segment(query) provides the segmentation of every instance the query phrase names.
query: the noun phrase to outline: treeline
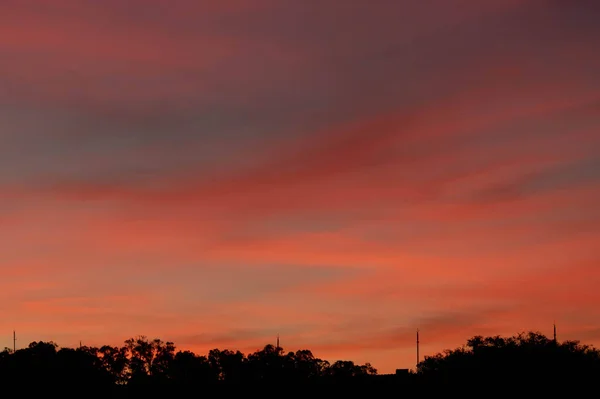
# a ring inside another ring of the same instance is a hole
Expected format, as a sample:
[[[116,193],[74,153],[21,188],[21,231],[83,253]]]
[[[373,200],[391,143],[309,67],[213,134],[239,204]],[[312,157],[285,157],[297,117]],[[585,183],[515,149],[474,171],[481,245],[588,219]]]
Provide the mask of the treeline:
[[[539,333],[531,332],[508,337],[472,337],[464,346],[427,357],[419,364],[416,371],[394,375],[379,375],[369,363],[358,365],[351,361],[337,361],[332,363],[315,357],[309,349],[285,353],[283,349],[272,345],[247,355],[238,351],[213,349],[204,357],[189,351],[177,351],[173,343],[147,339],[143,336],[127,340],[122,347],[104,346],[100,347],[60,348],[53,342],[32,342],[27,348],[18,350],[14,354],[9,348],[0,353],[0,380],[4,386],[18,386],[21,391],[42,389],[48,392],[72,392],[79,395],[102,394],[109,397],[166,395],[172,397],[177,392],[193,393],[197,397],[238,392],[266,392],[294,394],[305,393],[315,397],[325,393],[379,395],[389,396],[390,392],[405,392],[411,388],[419,388],[421,392],[442,387],[466,394],[475,387],[492,387],[494,391],[522,389],[526,387],[541,390],[564,388],[579,389],[588,386],[595,391],[600,374],[600,351],[590,346],[574,341],[556,342]]]
[[[144,336],[128,339],[121,347],[112,346],[69,348],[59,348],[55,342],[33,342],[26,348],[17,350],[14,354],[8,347],[0,355],[0,378],[8,382],[26,384],[35,381],[37,385],[52,387],[92,386],[98,389],[122,390],[126,386],[129,393],[133,390],[184,387],[188,389],[263,386],[283,383],[298,384],[320,380],[340,380],[355,379],[378,374],[369,363],[362,365],[340,360],[333,363],[315,357],[309,349],[285,353],[283,348],[268,344],[263,349],[247,355],[239,351],[213,349],[206,355],[198,355],[190,351],[177,351],[174,343],[158,339],[150,340]]]
[[[600,380],[600,351],[592,346],[575,341],[567,341],[561,342],[550,339],[538,332],[528,332],[509,337],[494,336],[490,337],[476,336],[468,340],[464,346],[451,350],[447,350],[434,356],[427,357],[418,366],[417,373],[422,381],[429,385],[444,386],[456,385],[463,386],[475,383],[499,389],[510,387],[559,388],[579,389],[587,386],[597,390],[597,384]]]

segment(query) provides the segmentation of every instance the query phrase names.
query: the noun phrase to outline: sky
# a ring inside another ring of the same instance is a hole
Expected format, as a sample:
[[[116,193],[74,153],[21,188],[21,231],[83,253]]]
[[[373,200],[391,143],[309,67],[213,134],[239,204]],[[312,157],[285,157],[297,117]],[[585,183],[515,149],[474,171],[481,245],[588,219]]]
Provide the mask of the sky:
[[[310,349],[321,359],[369,362],[382,373],[415,366],[415,330],[420,329],[422,357],[462,345],[473,335],[509,335],[532,330],[551,336],[555,320],[559,340],[574,339],[600,346],[600,54],[600,3],[594,0],[372,0],[230,0],[219,2],[140,0],[2,0],[0,14],[0,347],[13,347],[12,330],[16,330],[18,348],[38,340],[52,340],[62,346],[118,344],[135,335],[157,337],[203,355],[213,348],[254,351],[280,337],[284,350]]]

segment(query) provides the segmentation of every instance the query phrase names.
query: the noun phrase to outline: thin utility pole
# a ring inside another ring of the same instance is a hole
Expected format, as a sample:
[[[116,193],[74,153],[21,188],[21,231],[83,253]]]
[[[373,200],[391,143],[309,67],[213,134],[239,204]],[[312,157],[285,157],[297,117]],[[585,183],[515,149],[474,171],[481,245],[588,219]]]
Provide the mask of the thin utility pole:
[[[13,353],[17,352],[16,351],[16,332],[17,331],[13,330]]]

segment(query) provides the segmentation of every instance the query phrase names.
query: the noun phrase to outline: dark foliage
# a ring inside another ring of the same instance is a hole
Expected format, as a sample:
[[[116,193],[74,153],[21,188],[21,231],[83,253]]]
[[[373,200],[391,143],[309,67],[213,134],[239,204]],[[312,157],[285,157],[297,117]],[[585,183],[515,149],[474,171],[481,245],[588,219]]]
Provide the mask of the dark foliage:
[[[557,393],[591,389],[596,390],[596,383],[600,381],[600,351],[590,346],[574,341],[556,342],[537,332],[529,332],[506,338],[498,336],[490,337],[476,336],[468,340],[465,346],[428,357],[418,366],[417,373],[423,386],[429,386],[462,389],[471,386],[477,386],[490,388],[497,392],[510,391],[513,395],[524,394],[525,390],[532,393],[541,391]]]
[[[204,357],[188,351],[177,351],[173,343],[147,339],[143,336],[127,340],[122,347],[104,347],[59,348],[54,342],[35,342],[15,353],[8,349],[0,353],[0,379],[5,387],[14,386],[21,396],[35,393],[103,397],[176,397],[250,394],[323,397],[329,395],[367,396],[388,397],[418,389],[423,396],[442,388],[447,394],[454,391],[463,395],[505,392],[517,397],[529,390],[532,394],[550,390],[595,388],[600,372],[600,351],[575,341],[555,342],[538,333],[524,333],[511,337],[473,337],[462,347],[425,358],[415,372],[395,375],[379,375],[370,364],[358,365],[350,361],[337,361],[332,364],[316,357],[308,350],[285,353],[282,348],[269,345],[247,356],[238,351],[213,349]]]

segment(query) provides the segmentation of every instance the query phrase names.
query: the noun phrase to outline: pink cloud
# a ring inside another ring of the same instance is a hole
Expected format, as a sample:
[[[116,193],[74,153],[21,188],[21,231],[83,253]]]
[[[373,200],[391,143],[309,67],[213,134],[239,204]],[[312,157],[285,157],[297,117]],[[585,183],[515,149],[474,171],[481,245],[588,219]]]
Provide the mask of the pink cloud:
[[[546,330],[557,318],[562,336],[596,338],[599,233],[598,116],[597,43],[558,14],[564,5],[530,5],[522,1],[460,1],[460,7],[439,0],[436,7],[400,3],[390,8],[332,3],[284,5],[273,1],[203,4],[186,0],[165,8],[160,2],[109,2],[100,5],[90,2],[4,2],[0,9],[7,22],[0,25],[1,88],[0,157],[0,296],[5,306],[0,330],[17,329],[21,340],[53,339],[64,345],[117,343],[138,333],[175,341],[180,347],[204,352],[215,347],[254,351],[281,333],[287,349],[312,349],[318,357],[370,361],[383,372],[414,365],[414,330],[423,330],[423,355],[458,345],[474,334],[511,334],[527,328]],[[545,40],[549,34],[560,34],[561,40]]]

